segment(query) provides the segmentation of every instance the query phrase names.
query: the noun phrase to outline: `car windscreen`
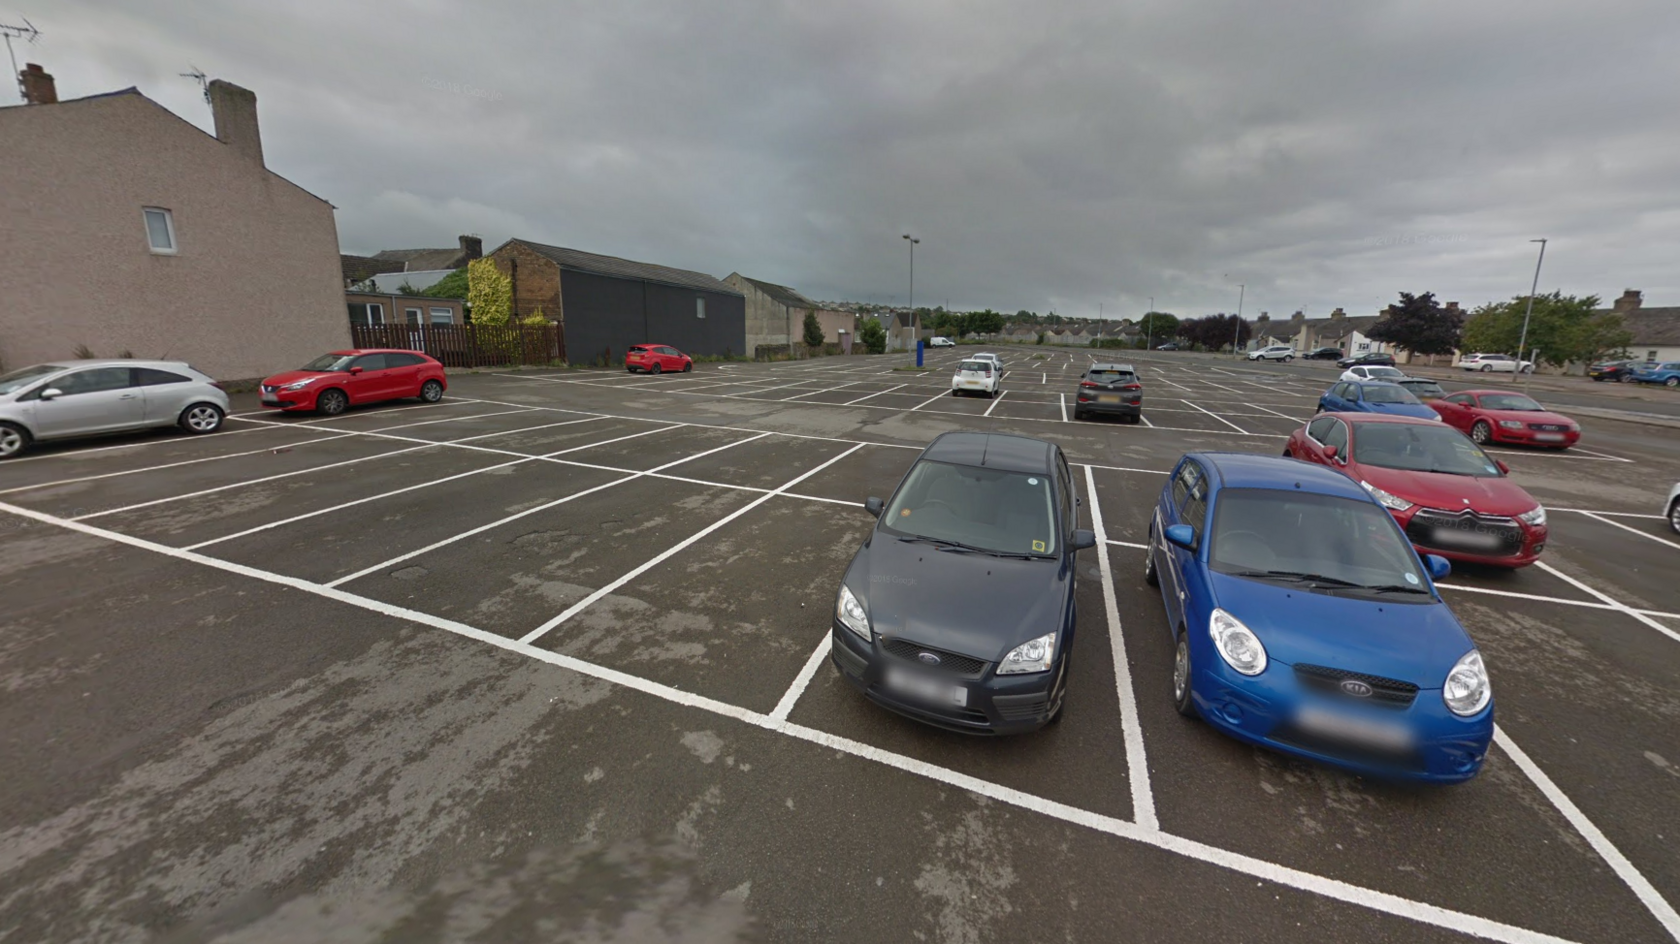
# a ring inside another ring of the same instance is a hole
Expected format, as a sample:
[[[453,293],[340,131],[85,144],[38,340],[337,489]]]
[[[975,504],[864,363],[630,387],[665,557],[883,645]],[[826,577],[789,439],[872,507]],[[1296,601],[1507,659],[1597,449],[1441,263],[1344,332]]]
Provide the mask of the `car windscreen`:
[[[0,395],[5,395],[17,392],[40,378],[64,371],[66,367],[51,365],[38,365],[13,371],[0,376]]]
[[[1370,501],[1292,490],[1229,488],[1218,492],[1209,545],[1209,565],[1217,572],[1328,593],[1389,588],[1383,598],[1406,603],[1412,589],[1418,591],[1417,602],[1428,599],[1415,554],[1386,510]]]
[[[965,361],[960,364],[960,370],[981,372],[989,374],[994,366],[988,361],[972,361]]]
[[[1480,397],[1480,401],[1483,408],[1495,410],[1528,411],[1543,411],[1543,407],[1529,397],[1518,394],[1485,394]]]
[[[1457,430],[1438,424],[1422,425],[1368,422],[1357,425],[1352,459],[1362,464],[1407,471],[1433,472],[1482,477],[1498,477],[1502,474],[1495,463],[1485,452]]]
[[[1101,384],[1126,383],[1135,382],[1136,378],[1134,374],[1126,371],[1093,369],[1087,373],[1087,379]]]
[[[1419,400],[1403,387],[1384,384],[1375,384],[1362,387],[1365,401],[1370,403],[1393,404],[1420,404]]]
[[[1055,500],[1049,476],[954,464],[933,460],[922,460],[912,469],[882,516],[882,530],[901,538],[922,538],[955,543],[991,553],[1049,555],[1058,552]]]
[[[1424,380],[1399,381],[1404,388],[1419,396],[1441,397],[1445,395],[1444,389],[1436,382]]]
[[[1372,378],[1398,378],[1406,376],[1402,372],[1394,367],[1368,367],[1366,370],[1367,375]]]
[[[301,368],[302,370],[323,372],[328,371],[339,371],[347,369],[355,355],[345,354],[325,354],[313,360]]]

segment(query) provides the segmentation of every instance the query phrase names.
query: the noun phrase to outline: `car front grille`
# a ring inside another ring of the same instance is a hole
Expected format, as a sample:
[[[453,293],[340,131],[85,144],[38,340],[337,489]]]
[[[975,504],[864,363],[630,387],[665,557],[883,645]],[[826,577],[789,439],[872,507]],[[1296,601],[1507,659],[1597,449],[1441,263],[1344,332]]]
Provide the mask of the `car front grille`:
[[[1550,424],[1530,423],[1528,425],[1530,429],[1535,431],[1558,432],[1562,432],[1567,430],[1566,426],[1559,424]]]
[[[889,655],[932,669],[963,678],[979,678],[987,666],[986,661],[940,649],[924,646],[899,638],[883,639],[882,647]],[[938,662],[930,662],[921,658],[924,653],[936,658]]]
[[[1412,704],[1419,689],[1414,683],[1340,669],[1297,663],[1294,668],[1297,681],[1304,689],[1368,703],[1379,707],[1404,710]],[[1361,682],[1370,688],[1371,694],[1366,698],[1347,693],[1341,686],[1344,681]]]
[[[1525,535],[1520,525],[1514,518],[1498,516],[1484,516],[1468,510],[1456,513],[1433,509],[1421,509],[1413,515],[1406,527],[1407,536],[1415,545],[1471,553],[1483,553],[1493,556],[1508,556],[1520,554]],[[1493,541],[1474,541],[1479,536],[1492,536]]]
[[[277,391],[278,387],[274,385],[265,385],[260,385],[261,392],[268,393],[273,393]]]

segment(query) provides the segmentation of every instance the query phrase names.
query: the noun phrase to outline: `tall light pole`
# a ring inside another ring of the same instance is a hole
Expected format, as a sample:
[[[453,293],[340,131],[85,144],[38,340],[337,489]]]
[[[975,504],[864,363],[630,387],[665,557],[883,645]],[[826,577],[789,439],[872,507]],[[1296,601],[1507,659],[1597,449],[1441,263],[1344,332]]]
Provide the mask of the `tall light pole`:
[[[920,242],[920,238],[914,238],[908,232],[901,237],[909,242],[909,304],[909,323],[913,325],[915,314],[913,301],[914,273],[914,248]]]
[[[1145,318],[1146,330],[1146,351],[1152,350],[1152,331],[1153,321],[1152,317],[1155,307],[1155,299],[1151,295],[1149,310],[1146,314]]]
[[[1233,353],[1236,354],[1240,353],[1240,333],[1242,325],[1242,311],[1245,292],[1246,287],[1245,283],[1239,283],[1239,305],[1237,315],[1236,325],[1234,330]]]
[[[1530,293],[1528,297],[1524,320],[1519,345],[1517,369],[1513,373],[1513,383],[1522,372],[1523,353],[1526,346],[1526,340],[1539,276],[1547,242],[1547,238],[1533,239],[1530,243],[1540,243],[1540,249]]]

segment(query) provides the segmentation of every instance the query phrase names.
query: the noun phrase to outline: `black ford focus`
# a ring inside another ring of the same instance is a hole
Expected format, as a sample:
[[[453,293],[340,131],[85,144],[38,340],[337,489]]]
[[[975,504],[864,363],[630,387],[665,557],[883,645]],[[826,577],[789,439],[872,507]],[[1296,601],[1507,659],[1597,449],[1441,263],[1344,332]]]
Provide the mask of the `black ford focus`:
[[[871,497],[866,506],[880,520],[852,560],[837,596],[831,654],[839,673],[876,703],[917,720],[964,733],[999,734],[1033,731],[1060,716],[1075,625],[1075,551],[1095,545],[1093,532],[1079,529],[1071,472],[1057,445],[1020,436],[956,432],[942,435],[926,448],[887,502]]]

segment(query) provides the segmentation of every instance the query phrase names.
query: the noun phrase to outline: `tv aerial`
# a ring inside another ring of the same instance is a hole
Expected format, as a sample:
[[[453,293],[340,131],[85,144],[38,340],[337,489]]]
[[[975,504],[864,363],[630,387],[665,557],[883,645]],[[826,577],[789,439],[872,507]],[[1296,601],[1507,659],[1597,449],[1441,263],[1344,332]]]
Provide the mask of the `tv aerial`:
[[[180,76],[193,79],[200,85],[202,93],[207,105],[212,104],[211,98],[208,88],[208,80],[207,76],[204,72],[194,65],[189,64],[190,72],[177,74]]]
[[[24,17],[22,27],[0,22],[0,35],[4,36],[8,51],[13,75],[18,84],[20,99],[27,101],[22,78],[18,68],[12,41],[14,37],[25,40],[30,45],[35,44],[41,35],[39,30]]]

